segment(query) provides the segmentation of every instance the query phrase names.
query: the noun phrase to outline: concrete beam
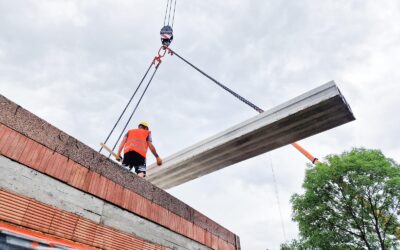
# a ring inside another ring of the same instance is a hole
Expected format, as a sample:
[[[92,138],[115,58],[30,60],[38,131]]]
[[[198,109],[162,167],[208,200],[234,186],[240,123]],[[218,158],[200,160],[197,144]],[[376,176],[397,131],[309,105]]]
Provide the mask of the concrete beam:
[[[265,112],[207,139],[200,142],[165,159],[162,167],[149,166],[147,180],[159,187],[165,189],[173,187],[234,164],[319,133],[354,120],[353,113],[335,83],[332,81],[323,85]]]

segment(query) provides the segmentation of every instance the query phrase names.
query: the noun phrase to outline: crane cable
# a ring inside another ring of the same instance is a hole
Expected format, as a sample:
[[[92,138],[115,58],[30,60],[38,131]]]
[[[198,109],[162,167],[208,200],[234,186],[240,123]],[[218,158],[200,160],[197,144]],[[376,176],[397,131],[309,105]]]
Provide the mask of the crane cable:
[[[153,65],[153,61],[152,61],[146,72],[142,78],[140,82],[129,100],[116,122],[108,135],[105,140],[104,143],[105,144],[107,143],[111,135],[114,131],[117,125],[120,121],[122,117],[126,111],[131,102],[135,96],[137,92],[142,84],[148,73],[152,67]],[[100,153],[103,148],[103,145],[99,150],[98,152]]]
[[[105,140],[104,144],[106,144],[111,135],[114,131],[117,125],[126,111],[153,65],[155,65],[155,68],[149,80],[136,105],[131,114],[114,145],[112,151],[115,149],[124,132],[136,111],[139,105],[150,85],[161,63],[161,60],[167,52],[171,55],[175,55],[179,58],[222,88],[234,96],[239,100],[251,107],[259,113],[263,113],[265,111],[235,92],[231,89],[216,80],[169,48],[169,46],[173,39],[173,29],[176,7],[176,0],[167,0],[167,4],[164,19],[164,25],[160,32],[162,45],[160,49],[159,48],[158,54],[153,60],[125,107]],[[276,197],[281,220],[281,223],[284,239],[286,236],[280,204],[279,200],[279,196],[272,160],[270,160],[270,164],[272,172]],[[314,164],[319,160],[314,157],[297,143],[296,142],[291,144],[296,148]],[[172,4],[174,4],[172,18],[172,23],[171,20]],[[103,145],[98,152],[100,153],[103,147]],[[110,159],[111,152],[108,157]],[[159,53],[162,51],[163,49],[163,53]]]
[[[154,77],[163,58],[167,52],[167,48],[173,39],[173,32],[172,28],[174,24],[176,7],[176,0],[167,0],[167,3],[164,18],[164,25],[160,32],[162,44],[164,45],[159,48],[158,54],[152,61],[134,92],[115,123],[98,152],[100,153],[104,146],[108,141],[121,119],[124,114],[134,98],[153,65],[155,65],[154,71],[145,89],[141,95],[122,131],[119,136],[112,149],[112,151],[115,149],[125,130],[137,109],[142,99]],[[110,158],[111,152],[108,157]],[[170,50],[168,53],[172,53]]]
[[[116,147],[121,138],[127,127],[132,118],[145,94],[149,87],[149,86],[153,79],[158,69],[160,64],[156,65],[152,75],[151,76],[147,84],[138,101],[130,116],[121,132],[112,149],[113,152]],[[108,157],[110,158],[111,154],[111,152]]]
[[[184,58],[168,47],[164,46],[165,50],[169,50],[170,54],[176,55],[177,57],[192,67],[197,71],[209,79],[228,92],[244,103],[246,104],[255,110],[259,113],[263,113],[265,111],[254,104],[238,94],[229,88],[212,77],[194,65]],[[295,142],[291,144],[314,164],[319,162],[317,157],[315,157],[305,149],[296,142]]]
[[[254,109],[255,110],[260,113],[264,112],[262,109],[257,106],[238,94],[226,86],[219,82],[209,75],[191,63],[187,60],[182,57],[174,51],[169,48],[166,48],[169,50],[175,55],[189,65],[205,76],[209,79],[228,92],[234,96],[238,99]]]
[[[169,26],[173,27],[175,14],[176,6],[176,0],[167,0],[167,4],[164,19],[164,26]],[[172,13],[172,22],[171,19],[171,11]],[[174,5],[173,10],[172,9],[172,5]],[[167,18],[168,15],[168,20]]]
[[[153,79],[161,63],[163,58],[167,52],[167,50],[163,48],[165,46],[161,46],[157,54],[152,61],[138,85],[128,102],[117,120],[107,137],[103,144],[106,144],[110,137],[113,132],[120,121],[122,117],[125,113],[128,107],[137,93],[143,82],[147,76],[152,67],[155,66],[154,70],[146,86],[134,108],[129,118],[125,124],[124,127],[115,143],[112,149],[113,152],[115,149],[124,132],[132,118],[138,107],[149,87],[149,86]],[[103,148],[103,146],[101,146],[99,150],[99,154]],[[109,159],[111,155],[111,152],[108,157]]]
[[[234,91],[218,81],[194,65],[171,49],[167,47],[164,48],[167,50],[169,50],[171,55],[175,55],[189,65],[209,79],[228,92],[234,96],[239,100],[246,104],[255,110],[260,113],[263,113],[264,111],[256,105],[251,102],[245,98],[235,92]],[[282,210],[281,208],[279,194],[277,182],[275,175],[274,168],[272,163],[272,159],[270,157],[270,164],[274,186],[274,190],[278,205],[278,208],[279,212],[282,231],[284,239],[286,240],[286,233],[283,220]],[[315,158],[309,153],[299,145],[296,143],[296,148],[298,147],[302,150],[304,150],[300,152],[305,152],[309,155],[309,159],[313,158],[312,161],[313,163],[318,160]]]
[[[175,55],[183,61],[189,65],[209,79],[228,92],[234,96],[239,100],[246,104],[255,110],[259,113],[263,113],[264,111],[256,105],[251,102],[245,98],[235,92],[231,89],[221,83],[194,65],[171,49],[167,47],[164,49],[169,50],[171,55]],[[273,181],[274,185],[274,190],[278,205],[279,212],[282,231],[284,239],[286,240],[286,234],[283,219],[279,196],[278,187],[272,162],[272,159],[270,159],[270,163],[272,174]],[[298,149],[304,155],[314,164],[319,160],[314,157],[297,143],[296,142],[291,144]]]
[[[275,173],[273,164],[271,155],[269,155],[269,161],[271,169],[273,182],[274,186],[275,197],[277,201],[277,204],[279,212],[281,225],[284,241],[286,241],[286,232],[285,228],[284,223],[281,206],[280,201],[279,193],[278,188],[277,181]]]

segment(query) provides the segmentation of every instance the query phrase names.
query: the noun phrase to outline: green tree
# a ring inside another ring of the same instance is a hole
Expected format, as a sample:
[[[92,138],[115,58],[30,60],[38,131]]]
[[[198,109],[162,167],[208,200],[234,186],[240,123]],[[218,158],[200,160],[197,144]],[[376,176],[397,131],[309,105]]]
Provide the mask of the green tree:
[[[308,244],[308,242],[296,240],[292,240],[292,241],[287,243],[281,244],[280,249],[283,250],[314,250],[315,248]]]
[[[326,162],[313,166],[309,165],[303,186],[306,192],[302,195],[296,194],[292,196],[293,220],[298,222],[301,240],[282,245],[282,249],[321,249],[397,249],[400,244],[400,166],[392,160],[387,158],[379,150],[368,150],[359,148],[339,155],[331,155],[326,158]]]

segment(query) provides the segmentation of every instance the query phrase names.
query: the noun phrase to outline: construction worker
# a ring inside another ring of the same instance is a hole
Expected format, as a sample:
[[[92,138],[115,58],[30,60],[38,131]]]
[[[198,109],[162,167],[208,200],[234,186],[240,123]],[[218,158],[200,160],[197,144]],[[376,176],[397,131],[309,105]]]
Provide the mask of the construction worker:
[[[138,124],[138,129],[133,129],[128,131],[125,135],[119,147],[118,152],[118,156],[117,160],[120,161],[122,157],[121,156],[121,152],[124,151],[124,155],[122,165],[130,170],[134,167],[136,174],[140,177],[144,178],[146,175],[146,155],[148,147],[156,158],[158,166],[162,165],[162,161],[157,153],[155,148],[152,143],[151,131],[149,130],[149,126],[148,122],[143,121]]]

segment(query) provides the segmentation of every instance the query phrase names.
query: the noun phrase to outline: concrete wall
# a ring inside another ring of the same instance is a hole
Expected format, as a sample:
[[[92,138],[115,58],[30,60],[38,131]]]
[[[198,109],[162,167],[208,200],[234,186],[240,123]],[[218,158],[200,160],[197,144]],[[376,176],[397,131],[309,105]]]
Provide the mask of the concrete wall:
[[[90,148],[17,105],[0,94],[0,154],[21,164],[80,191],[135,215],[192,240],[204,246],[214,249],[237,249],[239,238],[228,230],[163,190],[127,171]],[[93,212],[94,220],[97,212],[90,208],[85,209]]]
[[[41,173],[4,157],[0,155],[0,189],[8,190],[31,198],[41,202],[58,208],[78,215],[88,219],[96,223],[102,224],[126,233],[134,235],[147,241],[174,249],[205,250],[209,248],[163,227],[104,201]]]

